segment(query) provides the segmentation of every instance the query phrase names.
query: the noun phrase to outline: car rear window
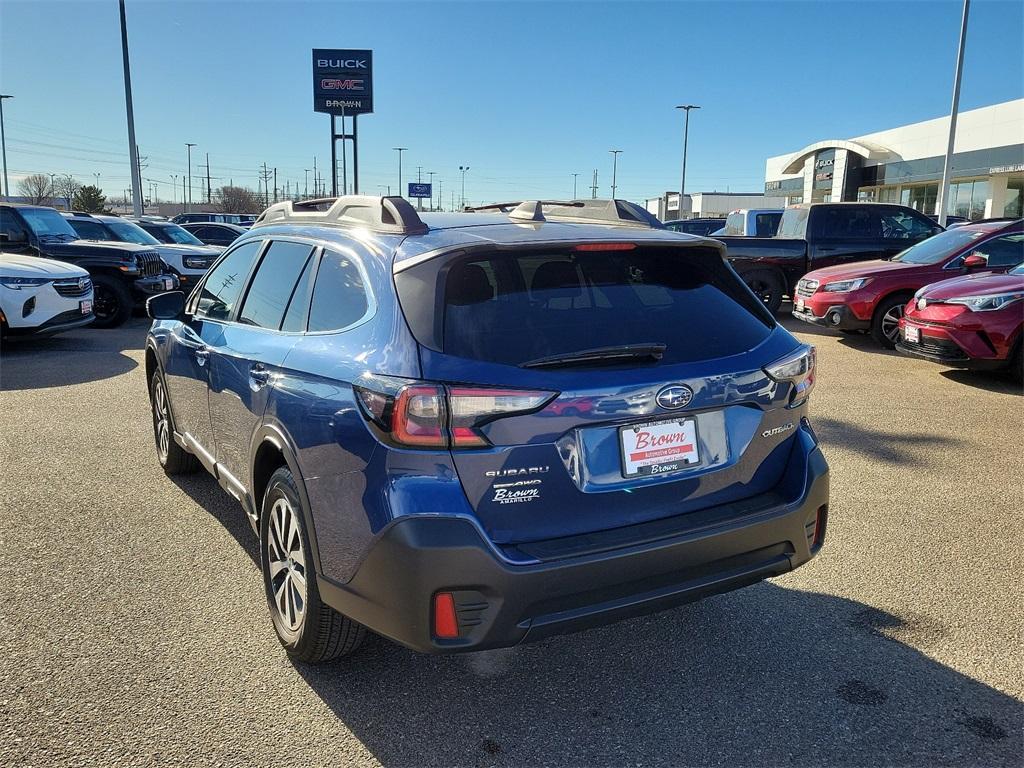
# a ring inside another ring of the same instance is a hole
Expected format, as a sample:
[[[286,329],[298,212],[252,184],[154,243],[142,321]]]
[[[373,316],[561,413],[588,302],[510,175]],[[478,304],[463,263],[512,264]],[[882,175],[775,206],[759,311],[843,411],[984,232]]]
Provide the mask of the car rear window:
[[[723,261],[717,250],[705,248],[640,247],[629,250],[576,251],[571,248],[521,252],[495,251],[431,260],[396,275],[399,297],[414,336],[426,346],[454,356],[516,366],[536,359],[603,347],[643,344],[665,344],[663,363],[687,362],[741,353],[764,341],[774,325],[773,319]]]

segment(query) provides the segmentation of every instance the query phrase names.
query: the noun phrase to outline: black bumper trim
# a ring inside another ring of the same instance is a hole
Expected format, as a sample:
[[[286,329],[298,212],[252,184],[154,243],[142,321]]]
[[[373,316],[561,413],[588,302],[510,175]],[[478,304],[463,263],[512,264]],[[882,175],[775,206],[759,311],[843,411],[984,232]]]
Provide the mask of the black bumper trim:
[[[870,321],[859,320],[846,305],[835,305],[828,308],[825,316],[818,317],[809,311],[805,312],[799,312],[795,309],[790,313],[793,317],[807,323],[830,329],[844,331],[862,331],[870,329]],[[838,313],[839,317],[839,323],[830,322],[826,317],[833,312]]]
[[[665,609],[748,585],[799,567],[816,554],[807,538],[807,525],[829,499],[828,466],[817,447],[807,456],[804,488],[798,499],[667,538],[541,563],[514,566],[499,560],[476,527],[463,518],[443,516],[411,516],[395,521],[380,534],[350,582],[342,585],[318,574],[317,583],[322,598],[330,606],[376,632],[413,649],[435,654],[503,647]],[[431,602],[437,591],[453,591],[460,618],[460,639],[439,641],[431,635]]]
[[[997,370],[1007,366],[1010,361],[1003,359],[970,358],[964,353],[950,353],[931,351],[905,344],[902,340],[895,344],[896,350],[905,355],[956,368],[972,370]]]

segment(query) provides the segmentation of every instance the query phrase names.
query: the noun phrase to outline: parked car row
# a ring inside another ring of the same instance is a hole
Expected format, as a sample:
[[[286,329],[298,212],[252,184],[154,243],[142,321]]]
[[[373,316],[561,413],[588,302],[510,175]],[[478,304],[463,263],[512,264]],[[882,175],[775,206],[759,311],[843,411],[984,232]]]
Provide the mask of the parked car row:
[[[793,316],[803,321],[849,333],[866,332],[881,346],[936,361],[962,367],[987,368],[1011,367],[1021,376],[1021,332],[1024,321],[1024,279],[1017,268],[1024,262],[1024,221],[971,223],[951,229],[916,244],[889,259],[880,259],[830,266],[810,272],[798,281],[793,299]]]

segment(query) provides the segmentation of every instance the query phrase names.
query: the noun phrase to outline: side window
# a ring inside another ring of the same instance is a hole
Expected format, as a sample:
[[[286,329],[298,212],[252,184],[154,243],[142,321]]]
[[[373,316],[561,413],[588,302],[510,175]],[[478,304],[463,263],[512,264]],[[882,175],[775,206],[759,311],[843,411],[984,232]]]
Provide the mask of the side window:
[[[84,220],[73,220],[69,222],[74,230],[82,239],[93,240],[113,240],[115,238],[106,232],[105,228],[100,224],[96,222]]]
[[[300,332],[305,331],[310,304],[310,296],[317,260],[314,256],[308,260],[292,292],[281,327],[281,331],[294,332]]]
[[[327,250],[324,254],[317,273],[311,303],[308,330],[312,332],[338,330],[348,327],[363,317],[368,309],[368,299],[360,272],[351,259],[341,254]]]
[[[238,317],[240,323],[271,329],[279,329],[294,288],[299,277],[310,258],[312,245],[283,241],[273,241],[265,252],[248,289]]]
[[[28,235],[26,230],[17,217],[10,209],[4,208],[0,208],[0,232],[6,235],[10,241],[14,242],[26,240]]]
[[[892,209],[884,212],[881,218],[882,236],[887,239],[918,240],[931,235],[935,228],[932,222],[898,209]]]
[[[997,238],[983,244],[976,249],[972,253],[985,257],[987,262],[987,266],[993,268],[1004,268],[1013,267],[1024,261],[1024,234],[1018,233]]]
[[[228,254],[207,276],[200,291],[195,313],[196,317],[204,317],[216,320],[224,320],[229,318],[238,300],[252,265],[262,245],[262,241],[249,241],[239,246]]]
[[[882,236],[879,212],[860,207],[841,205],[826,209],[821,219],[820,237],[824,239],[851,240],[877,239]]]

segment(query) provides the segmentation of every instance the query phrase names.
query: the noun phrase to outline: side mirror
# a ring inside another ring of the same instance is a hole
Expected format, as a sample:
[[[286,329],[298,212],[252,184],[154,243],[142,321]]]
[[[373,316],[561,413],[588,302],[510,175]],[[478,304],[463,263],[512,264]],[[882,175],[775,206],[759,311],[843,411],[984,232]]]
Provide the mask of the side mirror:
[[[976,253],[971,253],[963,260],[963,267],[969,270],[974,269],[983,269],[988,266],[987,259],[983,256]]]
[[[185,294],[180,291],[174,291],[151,296],[146,303],[146,310],[149,317],[156,320],[166,320],[183,319],[185,312]]]

